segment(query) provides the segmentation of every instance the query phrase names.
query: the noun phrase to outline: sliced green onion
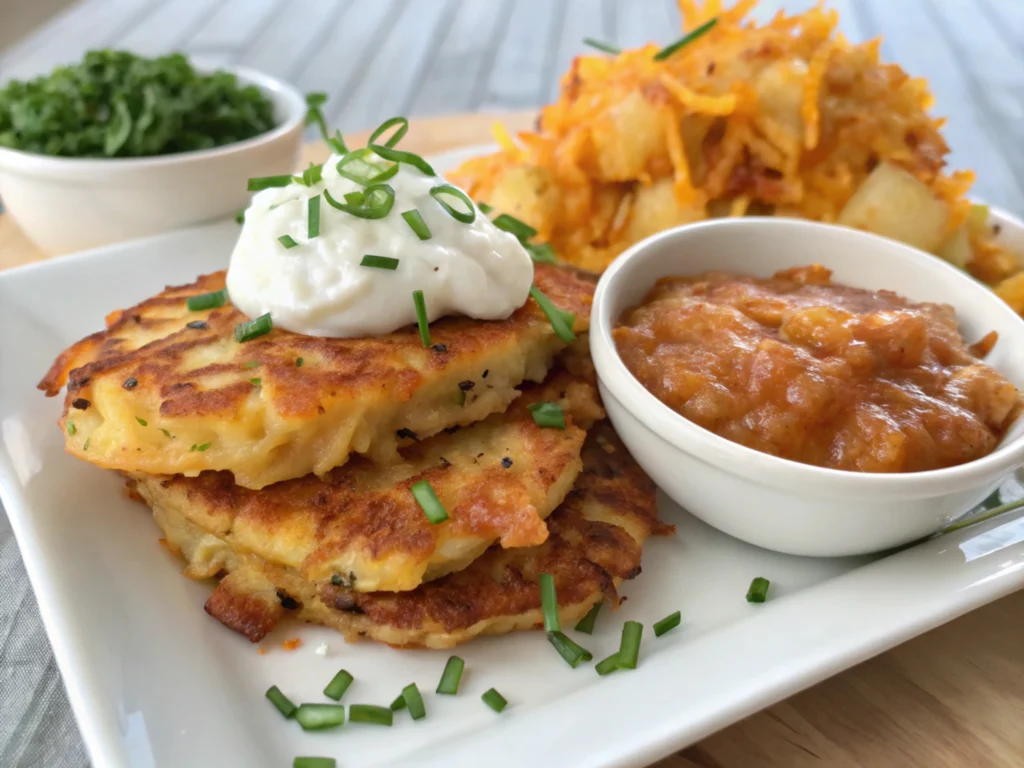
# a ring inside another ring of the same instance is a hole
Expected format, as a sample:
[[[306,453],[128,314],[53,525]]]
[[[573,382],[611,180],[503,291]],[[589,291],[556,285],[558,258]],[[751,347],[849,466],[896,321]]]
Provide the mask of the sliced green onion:
[[[302,175],[294,178],[295,181],[309,187],[322,181],[322,173],[323,165],[310,163],[309,167],[303,171]]]
[[[542,573],[539,578],[541,600],[545,632],[560,632],[561,628],[555,584],[553,576],[548,573]]]
[[[457,405],[461,407],[465,405],[466,399],[466,392],[460,389],[456,395],[455,401]]]
[[[320,92],[314,92],[306,95],[307,111],[303,122],[307,126],[315,124],[319,127],[322,136],[326,141],[328,138],[326,125],[320,107],[326,102],[328,98],[327,94]]]
[[[400,214],[420,240],[425,241],[431,239],[432,233],[418,210],[413,209]]]
[[[399,264],[399,259],[391,257],[379,256],[377,255],[365,254],[360,262],[360,266],[391,270],[396,270]]]
[[[659,637],[675,628],[679,626],[681,622],[681,611],[677,611],[660,620],[653,625],[654,635]]]
[[[293,182],[293,177],[290,175],[275,175],[277,176],[256,177],[248,179],[247,191],[259,191],[270,188],[285,187]]]
[[[222,307],[227,301],[227,292],[225,288],[221,290],[189,297],[186,301],[186,306],[189,311],[200,311]]]
[[[430,347],[431,345],[429,325],[425,303],[424,295],[422,290],[413,291],[413,297],[421,341],[424,347]]]
[[[401,693],[390,705],[389,708],[393,711],[398,711],[406,708],[406,702],[404,697]]]
[[[959,521],[941,530],[939,534],[943,535],[949,533],[989,520],[993,518],[1024,507],[1024,497],[986,510],[982,513]]]
[[[493,207],[486,203],[481,201],[476,203],[479,210],[485,214],[489,214],[494,210]]]
[[[287,249],[295,248],[298,244],[291,236],[288,235],[283,235],[278,238],[279,242]]]
[[[323,757],[309,757],[303,756],[301,757],[296,757],[293,762],[293,768],[336,768],[337,764],[335,758]]]
[[[399,150],[386,146],[372,143],[367,147],[380,157],[395,163],[403,163],[414,166],[424,174],[431,177],[436,176],[436,172],[429,163],[420,156],[414,153]]]
[[[621,54],[622,52],[621,48],[611,44],[588,37],[583,39],[584,44],[604,52],[615,55]]]
[[[379,725],[392,726],[393,722],[393,712],[390,708],[376,705],[356,704],[349,705],[349,721],[375,724]]]
[[[298,707],[274,685],[269,688],[265,693],[266,698],[270,700],[285,718],[291,718],[296,711]]]
[[[167,438],[174,439],[174,437],[170,432],[170,431],[164,428],[159,428],[160,430]]]
[[[407,118],[403,117],[394,117],[387,120],[378,127],[370,136],[367,142],[368,145],[373,145],[382,134],[392,127],[396,125],[400,126],[388,140],[384,142],[384,146],[388,148],[393,148],[404,136],[407,133],[409,125]]]
[[[318,237],[320,233],[320,211],[321,197],[319,194],[309,199],[308,208],[307,237],[311,239]]]
[[[349,151],[340,130],[336,130],[334,138],[327,138],[326,142],[335,153],[339,155],[346,155]]]
[[[464,668],[464,659],[453,655],[448,660],[436,690],[437,694],[453,695],[457,694],[461,678]]]
[[[294,717],[305,731],[323,730],[340,726],[345,722],[345,707],[337,704],[302,703],[295,712]]]
[[[636,669],[643,628],[641,623],[634,621],[627,621],[623,626],[620,647],[618,654],[620,667],[624,669]]]
[[[685,46],[702,36],[717,24],[718,18],[713,18],[696,28],[674,43],[662,49],[654,55],[653,60],[657,61],[661,61],[666,59]]]
[[[752,580],[746,596],[747,602],[756,603],[761,603],[765,602],[767,594],[770,584],[769,580],[762,577],[757,577]]]
[[[462,223],[468,224],[474,222],[476,215],[476,208],[468,196],[461,190],[454,186],[445,184],[433,187],[429,193],[451,216]],[[454,197],[465,205],[465,210],[460,211],[442,198],[446,196]]]
[[[323,691],[324,695],[335,701],[339,701],[347,690],[354,680],[353,676],[347,671],[343,669],[336,674],[328,684]]]
[[[68,436],[72,436],[75,435],[77,431],[77,428],[74,423],[68,422],[66,427]]]
[[[619,656],[618,652],[616,652],[597,663],[595,667],[596,672],[602,676],[609,674],[621,668],[619,662]]]
[[[513,235],[522,242],[526,241],[537,234],[537,230],[518,219],[512,216],[502,213],[493,220],[493,224],[497,227]]]
[[[492,688],[481,695],[482,700],[495,712],[500,713],[506,708],[508,702],[496,689]]]
[[[589,635],[593,633],[594,628],[597,616],[600,611],[603,603],[599,600],[580,621],[575,625],[574,629],[579,632],[584,633]]]
[[[364,193],[364,201],[357,206],[339,202],[333,198],[328,190],[324,190],[324,199],[333,207],[362,219],[380,219],[386,217],[394,204],[395,194],[394,189],[386,184],[375,184],[367,187]]]
[[[552,246],[549,243],[535,244],[528,243],[524,245],[534,263],[558,264],[558,261]]]
[[[527,408],[531,413],[536,424],[541,427],[562,429],[566,428],[564,413],[562,409],[558,404],[549,402],[528,404]]]
[[[576,337],[572,330],[575,319],[574,314],[558,309],[536,286],[532,286],[529,292],[547,317],[558,338],[567,343],[574,341]]]
[[[365,201],[365,196],[363,192],[356,191],[345,194],[344,198],[347,204],[359,206],[363,205]]]
[[[234,336],[237,342],[241,343],[249,341],[258,337],[269,333],[272,329],[272,322],[270,314],[268,313],[253,320],[239,323],[234,327]]]
[[[296,367],[302,367],[304,363],[304,359],[302,357],[298,357],[295,362]]]
[[[243,208],[236,212],[235,219],[237,224],[243,224],[245,220],[245,215],[246,209]]]
[[[409,710],[412,719],[417,720],[426,717],[426,709],[421,695],[415,683],[411,683],[403,689],[402,694],[405,703]]]
[[[591,653],[574,642],[560,631],[553,631],[547,633],[548,640],[556,649],[565,661],[573,668],[577,668],[582,661],[589,661],[593,658]]]
[[[448,519],[448,514],[429,482],[424,479],[413,484],[410,489],[412,494],[430,522],[434,524],[438,524]]]
[[[345,154],[336,165],[337,172],[342,176],[365,186],[381,183],[393,177],[398,173],[399,167],[397,163],[389,165],[376,163],[366,159],[371,157],[372,153],[368,147]]]
[[[135,417],[137,422],[142,426],[144,427],[148,426],[148,422],[145,420],[139,417]]]
[[[212,443],[208,442],[203,444],[196,446],[195,450],[199,452],[204,452],[211,447]]]

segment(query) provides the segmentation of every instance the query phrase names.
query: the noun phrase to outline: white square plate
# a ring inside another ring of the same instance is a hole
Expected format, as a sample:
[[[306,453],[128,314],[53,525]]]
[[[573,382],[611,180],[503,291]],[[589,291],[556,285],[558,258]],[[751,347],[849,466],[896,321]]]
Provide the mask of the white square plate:
[[[55,424],[60,405],[37,392],[34,386],[63,347],[100,327],[105,313],[225,266],[238,229],[234,223],[222,223],[105,248],[0,274],[0,497],[10,517],[77,717],[94,764],[105,768],[219,765],[282,768],[297,755],[335,756],[341,768],[415,764],[419,766],[644,765],[771,703],[1024,584],[1024,515],[1003,517],[876,559],[816,560],[778,555],[746,545],[709,528],[662,499],[662,518],[679,526],[675,537],[648,540],[642,575],[623,589],[630,599],[619,612],[601,614],[594,637],[576,636],[599,660],[617,648],[622,621],[633,618],[646,625],[639,669],[599,678],[589,664],[572,671],[537,632],[486,639],[458,648],[467,666],[459,697],[434,696],[447,651],[398,651],[370,643],[347,645],[330,630],[291,625],[264,641],[265,654],[203,613],[210,587],[181,577],[179,564],[157,545],[158,532],[144,507],[124,497],[120,478],[67,456]],[[410,680],[420,684],[429,717],[416,723],[400,712],[392,729],[350,723],[336,731],[310,735],[283,719],[262,695],[274,683],[295,701],[323,701],[321,689],[342,666],[357,678],[344,702],[388,704]],[[744,594],[754,575],[772,580],[769,603],[748,606]],[[656,640],[649,625],[680,608],[682,627]],[[511,703],[499,717],[481,702],[479,694],[494,685]],[[1003,485],[1004,498],[1024,495],[1022,485],[1012,477]],[[296,635],[305,642],[298,651],[284,652],[279,642]],[[442,169],[466,156],[460,153],[433,159]],[[332,649],[325,659],[313,651],[323,641]],[[1021,231],[1007,227],[1006,237],[1022,237]]]

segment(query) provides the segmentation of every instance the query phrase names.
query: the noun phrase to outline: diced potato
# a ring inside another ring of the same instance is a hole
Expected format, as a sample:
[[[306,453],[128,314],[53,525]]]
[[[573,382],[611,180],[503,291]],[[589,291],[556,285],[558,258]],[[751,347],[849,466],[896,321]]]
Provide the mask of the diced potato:
[[[949,213],[945,203],[937,199],[929,188],[909,173],[899,167],[884,162],[879,164],[864,181],[844,207],[838,219],[838,223],[892,238],[929,252],[935,252],[942,242]]]
[[[664,179],[647,186],[639,185],[634,192],[635,196],[629,221],[625,229],[625,240],[631,243],[636,242],[658,232],[683,224],[703,220],[706,215],[702,207],[681,204],[674,193],[672,180]]]
[[[754,80],[754,88],[758,96],[758,107],[773,118],[797,138],[801,138],[803,134],[803,122],[801,112],[803,100],[803,90],[808,70],[807,64],[801,59],[775,61],[763,69]]]
[[[553,184],[548,170],[532,166],[514,166],[505,170],[495,184],[486,201],[496,212],[507,213],[525,222],[539,231],[551,232],[560,204],[558,188]]]
[[[942,244],[937,251],[937,255],[959,268],[964,269],[972,256],[972,252],[967,225],[960,227],[948,238]]]
[[[609,110],[598,116],[591,125],[591,139],[593,143],[598,180],[606,182],[635,180],[648,171],[648,164],[650,160],[667,154],[664,126],[660,107],[649,102],[640,91],[634,91]]]

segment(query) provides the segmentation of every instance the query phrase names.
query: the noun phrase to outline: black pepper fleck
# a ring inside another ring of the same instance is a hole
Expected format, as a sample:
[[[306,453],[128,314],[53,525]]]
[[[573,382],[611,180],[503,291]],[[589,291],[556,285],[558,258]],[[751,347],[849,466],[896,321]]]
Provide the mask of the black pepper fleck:
[[[204,330],[208,328],[208,324],[204,321],[198,320],[197,321],[193,321],[186,324],[187,328],[199,330]]]
[[[72,407],[81,410],[85,410],[90,407],[91,403],[88,399],[82,398],[77,398],[72,401]]]
[[[475,383],[471,380],[466,380],[459,383],[459,389],[464,392],[474,389]]]
[[[396,431],[397,437],[402,438],[406,438],[411,439],[415,441],[419,441],[418,435],[413,431],[407,428],[402,428]]]
[[[992,227],[993,236],[994,235],[998,236],[1002,230],[1002,225],[999,223],[995,223]]]
[[[487,369],[483,371],[481,378],[486,379],[489,373],[489,369]]]
[[[509,457],[507,456],[502,458],[501,463],[502,467],[507,469],[511,467],[514,461]]]
[[[443,343],[437,343],[432,346],[433,351],[441,353],[447,352],[447,345]]]
[[[134,377],[130,377],[123,382],[123,388],[130,390],[136,387],[138,383],[137,379]]]

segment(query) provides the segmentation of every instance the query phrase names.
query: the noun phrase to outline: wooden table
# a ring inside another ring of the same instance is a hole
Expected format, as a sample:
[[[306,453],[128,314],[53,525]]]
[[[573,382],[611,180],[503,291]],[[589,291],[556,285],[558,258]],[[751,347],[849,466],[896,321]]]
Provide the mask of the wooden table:
[[[826,766],[837,768],[904,766],[953,767],[1024,766],[1024,592],[1019,592],[911,641],[736,724],[657,764],[658,768],[736,768]],[[426,155],[461,146],[487,142],[494,115],[465,116],[414,121],[403,146]],[[44,258],[22,236],[8,216],[0,216],[0,269]],[[533,123],[533,111],[501,115],[508,128],[517,130]],[[323,159],[326,150],[321,144],[307,146],[306,159]],[[349,144],[357,147],[367,134],[350,136]]]

